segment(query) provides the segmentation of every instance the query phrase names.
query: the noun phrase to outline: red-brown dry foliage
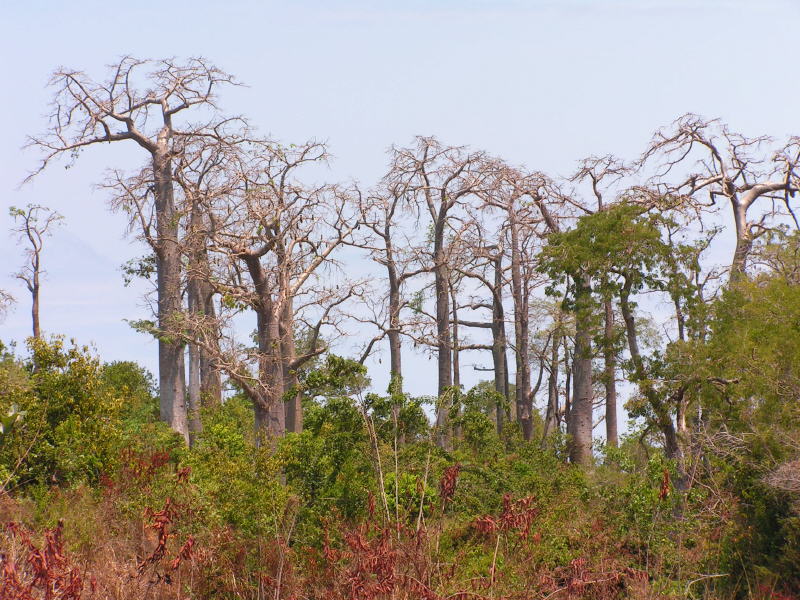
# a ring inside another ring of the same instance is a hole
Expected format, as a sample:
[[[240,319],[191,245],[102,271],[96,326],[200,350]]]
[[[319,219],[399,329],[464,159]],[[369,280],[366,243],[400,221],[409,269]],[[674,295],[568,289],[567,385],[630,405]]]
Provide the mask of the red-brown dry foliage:
[[[63,540],[63,523],[59,522],[56,527],[45,531],[42,547],[37,546],[31,539],[31,534],[27,529],[15,522],[11,522],[6,525],[7,534],[21,543],[21,555],[17,560],[5,554],[0,555],[0,563],[2,570],[2,600],[80,600],[83,593],[86,574],[81,572],[66,556]],[[94,577],[89,576],[91,591],[95,590]]]
[[[456,464],[444,469],[444,470],[439,483],[440,491],[440,496],[442,504],[442,510],[445,510],[447,504],[451,501],[454,496],[459,474],[461,469],[461,464]]]
[[[514,501],[509,493],[503,496],[503,508],[501,513],[498,517],[487,515],[476,518],[472,525],[481,534],[488,535],[500,532],[517,532],[522,539],[528,539],[530,535],[530,530],[535,518],[539,515],[540,511],[534,504],[535,498],[531,495]]]

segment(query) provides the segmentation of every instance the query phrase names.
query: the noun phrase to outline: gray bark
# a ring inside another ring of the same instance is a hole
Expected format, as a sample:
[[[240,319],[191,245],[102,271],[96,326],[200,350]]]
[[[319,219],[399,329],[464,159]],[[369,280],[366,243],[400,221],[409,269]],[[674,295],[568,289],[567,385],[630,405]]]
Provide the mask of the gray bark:
[[[614,319],[613,306],[611,300],[605,300],[604,305],[604,372],[605,404],[606,442],[608,446],[618,447],[618,416],[616,378],[616,354],[613,347],[614,327]]]
[[[573,394],[567,426],[567,431],[570,436],[569,449],[570,462],[581,465],[590,465],[592,460],[592,420],[593,398],[591,341],[592,325],[590,285],[585,276],[575,277],[576,327],[572,374]]]
[[[179,242],[179,217],[175,205],[168,143],[171,129],[165,125],[158,137],[156,150],[153,154],[153,169],[155,180],[155,191],[157,242],[157,260],[158,326],[161,333],[158,338],[160,406],[161,419],[166,422],[189,443],[185,386],[184,346],[179,337],[171,334],[175,327],[175,318],[182,310],[181,254]]]

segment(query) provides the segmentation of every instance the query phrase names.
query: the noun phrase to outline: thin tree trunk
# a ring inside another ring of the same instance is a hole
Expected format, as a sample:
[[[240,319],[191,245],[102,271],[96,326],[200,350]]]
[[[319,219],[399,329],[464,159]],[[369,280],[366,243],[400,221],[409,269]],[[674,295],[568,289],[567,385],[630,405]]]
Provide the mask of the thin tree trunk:
[[[685,469],[683,448],[676,428],[672,420],[669,410],[649,381],[644,365],[639,347],[635,321],[630,304],[629,297],[631,286],[630,278],[626,280],[620,295],[620,307],[625,325],[629,349],[634,369],[634,374],[639,387],[651,406],[656,416],[656,424],[661,431],[665,441],[665,452],[667,457],[676,461],[678,473],[678,480],[675,485],[680,489],[685,487],[687,480]]]
[[[40,290],[38,264],[33,271],[33,284],[31,289],[32,299],[32,323],[33,337],[39,340],[41,336],[39,310],[39,300]]]
[[[495,407],[496,428],[498,435],[502,434],[505,408],[504,404],[508,402],[508,379],[505,332],[505,320],[502,302],[502,253],[498,252],[493,260],[494,266],[494,287],[492,297],[492,333],[493,339],[492,352],[494,371],[494,382],[495,390],[504,400],[502,405],[499,401]]]
[[[450,284],[450,289],[452,309],[452,350],[453,372],[453,389],[455,402],[453,408],[453,413],[450,418],[457,420],[461,410],[459,397],[461,392],[460,373],[459,336],[459,325],[457,305],[457,300],[454,286]],[[462,439],[462,430],[460,425],[456,424],[453,429],[453,435],[455,439]]]
[[[559,418],[564,420],[562,421],[567,424],[569,423],[572,402],[572,364],[570,360],[570,356],[568,344],[568,339],[565,335],[563,344],[564,352],[565,388],[565,399],[563,416]]]
[[[188,343],[189,359],[187,395],[188,399],[187,413],[190,444],[193,444],[195,437],[203,429],[200,417],[201,399],[201,350],[196,344]],[[198,306],[200,301],[197,286],[197,281],[190,278],[188,289],[188,307],[190,312],[198,312]]]
[[[296,345],[294,337],[294,327],[293,320],[294,312],[292,298],[284,298],[280,321],[280,343],[284,394],[293,390],[290,398],[281,398],[285,413],[286,430],[295,433],[300,433],[303,429],[302,395],[298,387],[299,383],[297,375],[292,366],[297,356]]]
[[[561,337],[557,326],[555,333],[554,331],[552,342],[548,383],[548,403],[544,425],[543,440],[543,444],[551,434],[555,431],[558,426],[559,400],[558,388],[559,366],[559,350],[561,343]]]
[[[187,239],[189,248],[188,259],[188,303],[190,312],[205,317],[208,323],[215,323],[216,312],[213,300],[213,287],[209,281],[211,276],[208,255],[204,217],[199,202],[192,202]],[[219,372],[213,368],[210,354],[198,346],[190,344],[189,379],[188,387],[189,401],[189,422],[190,432],[198,431],[199,419],[195,416],[200,406],[215,406],[221,403],[222,386]],[[218,346],[219,333],[206,336],[219,355]]]
[[[220,405],[222,402],[222,384],[219,371],[213,367],[211,356],[201,348],[199,357],[200,359],[200,373],[201,405],[211,407]],[[210,285],[205,285],[201,281],[200,292],[200,297],[203,307],[203,311],[210,321],[214,322],[216,314],[216,310],[213,297],[213,291]],[[214,339],[212,343],[216,344],[218,340]]]
[[[202,430],[202,424],[200,416],[201,400],[200,356],[200,350],[197,345],[189,343],[189,354],[188,385],[188,424],[190,439],[190,445],[193,444],[197,434]]]
[[[529,329],[528,299],[523,280],[520,251],[520,244],[518,228],[515,214],[511,213],[509,217],[509,223],[511,239],[511,256],[512,290],[514,305],[516,376],[515,382],[516,386],[515,393],[517,418],[520,423],[524,440],[529,441],[532,436],[533,425],[532,420],[532,407],[529,350],[530,338]]]

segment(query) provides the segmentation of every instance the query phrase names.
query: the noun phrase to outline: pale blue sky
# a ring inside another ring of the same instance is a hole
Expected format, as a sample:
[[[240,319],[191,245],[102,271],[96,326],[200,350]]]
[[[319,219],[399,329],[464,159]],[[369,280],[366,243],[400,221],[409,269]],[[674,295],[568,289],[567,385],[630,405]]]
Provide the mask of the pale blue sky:
[[[124,54],[147,57],[203,55],[249,85],[223,95],[224,109],[247,115],[260,129],[288,142],[316,138],[328,141],[335,156],[330,178],[374,182],[383,171],[387,146],[408,143],[415,134],[438,135],[447,143],[471,145],[551,174],[569,174],[578,159],[589,154],[615,153],[629,159],[641,151],[654,130],[687,111],[720,118],[744,133],[782,136],[800,132],[797,111],[800,83],[795,70],[800,13],[800,0],[482,1],[363,1],[229,2],[191,1],[118,3],[78,0],[73,2],[5,0],[0,21],[0,52],[5,81],[0,90],[0,199],[0,287],[11,290],[20,302],[0,328],[0,339],[22,339],[29,329],[29,297],[10,276],[23,258],[8,235],[7,206],[38,202],[58,209],[67,220],[48,245],[44,259],[49,275],[43,285],[42,328],[95,343],[105,359],[133,359],[154,368],[156,345],[130,330],[122,319],[144,317],[139,292],[124,289],[118,265],[143,251],[124,239],[123,219],[108,212],[102,192],[92,189],[106,167],[139,164],[137,148],[94,148],[69,171],[57,166],[20,191],[17,184],[36,163],[35,153],[20,151],[26,134],[42,131],[49,95],[44,86],[52,69],[62,64],[102,77],[104,65]],[[432,379],[407,377],[412,393],[430,393],[436,386]],[[416,372],[428,361],[407,357]]]

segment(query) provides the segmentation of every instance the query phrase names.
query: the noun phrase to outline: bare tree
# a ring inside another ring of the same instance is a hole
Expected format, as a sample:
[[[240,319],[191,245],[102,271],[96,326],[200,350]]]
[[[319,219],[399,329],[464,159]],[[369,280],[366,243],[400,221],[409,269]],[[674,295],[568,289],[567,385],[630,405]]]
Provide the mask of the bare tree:
[[[306,185],[296,177],[301,167],[324,163],[328,159],[325,147],[314,142],[288,148],[267,141],[255,145],[244,162],[237,167],[241,185],[237,192],[208,207],[210,249],[220,266],[210,282],[229,304],[250,307],[257,316],[255,357],[257,361],[258,376],[244,376],[246,360],[217,362],[254,400],[257,430],[273,438],[281,436],[286,431],[302,431],[302,410],[297,384],[297,369],[326,350],[320,332],[324,326],[336,326],[334,315],[338,308],[356,293],[357,285],[345,278],[323,280],[322,274],[335,275],[337,264],[334,253],[349,241],[359,223],[356,204],[351,191],[334,185]],[[307,333],[307,344],[298,351],[296,339],[299,329]],[[211,345],[195,334],[200,345],[213,352]]]
[[[10,207],[10,215],[17,225],[11,231],[17,234],[18,240],[27,244],[26,253],[26,263],[15,276],[24,282],[31,295],[32,303],[31,313],[32,319],[32,336],[37,339],[41,337],[40,318],[40,297],[41,277],[44,273],[42,266],[42,254],[44,238],[51,234],[51,228],[64,219],[60,214],[40,205],[30,204],[24,209]]]
[[[179,223],[174,194],[173,163],[177,152],[187,139],[206,136],[220,137],[226,123],[234,122],[216,116],[216,91],[219,86],[234,83],[233,77],[200,58],[193,58],[180,65],[172,60],[149,61],[124,57],[111,67],[107,80],[98,82],[79,71],[61,68],[53,74],[50,84],[55,90],[48,131],[41,137],[31,137],[29,145],[39,148],[44,155],[40,165],[29,179],[45,169],[52,161],[66,155],[74,160],[84,148],[106,142],[131,141],[144,150],[151,164],[155,221],[154,249],[156,254],[158,305],[160,409],[162,419],[188,440],[183,343],[175,334],[175,316],[181,312],[181,256],[179,238]],[[191,114],[197,121],[178,124],[176,119]]]
[[[658,131],[640,161],[641,165],[651,160],[657,161],[659,168],[654,185],[662,196],[673,197],[678,201],[702,202],[696,196],[705,190],[709,197],[708,205],[714,205],[720,197],[729,204],[733,215],[736,237],[736,243],[731,263],[731,278],[739,277],[744,273],[754,241],[770,229],[770,219],[782,210],[799,226],[790,201],[798,189],[798,162],[800,158],[800,139],[793,137],[781,148],[769,154],[761,149],[772,140],[766,136],[750,138],[731,131],[717,119],[707,120],[690,113],[680,117],[669,128]],[[664,178],[679,167],[694,171],[676,183],[668,183]],[[747,212],[760,200],[764,201],[765,209],[755,219]]]
[[[449,449],[451,441],[448,395],[453,385],[453,350],[452,346],[449,248],[448,241],[453,230],[453,218],[456,207],[483,189],[487,179],[485,154],[478,152],[468,152],[465,148],[444,146],[437,139],[418,137],[413,148],[396,149],[393,170],[399,180],[408,182],[409,189],[419,195],[431,218],[431,244],[429,269],[434,273],[436,338],[438,373],[438,394],[440,399],[437,405],[436,425],[437,429],[437,445]]]
[[[385,268],[388,291],[385,300],[385,311],[381,300],[381,308],[373,311],[373,318],[367,320],[379,329],[379,334],[372,339],[362,355],[362,362],[366,359],[373,344],[385,337],[389,339],[390,361],[390,386],[393,393],[402,394],[402,342],[403,326],[401,314],[408,302],[403,293],[404,286],[410,279],[428,271],[423,267],[412,268],[412,258],[406,250],[413,242],[401,228],[401,216],[418,216],[417,196],[411,192],[412,181],[391,169],[379,186],[360,201],[361,218],[370,235],[356,243],[368,251],[373,261]],[[370,302],[373,308],[377,308],[374,302]]]

